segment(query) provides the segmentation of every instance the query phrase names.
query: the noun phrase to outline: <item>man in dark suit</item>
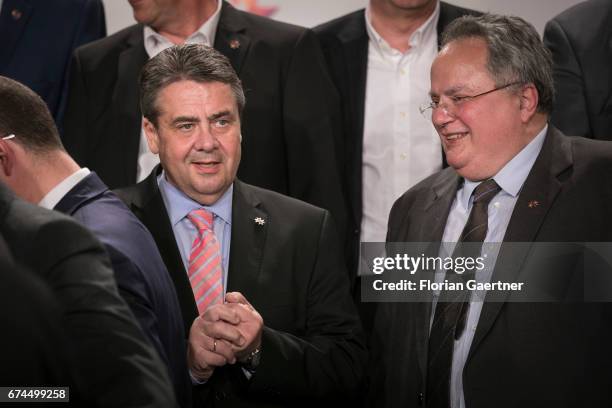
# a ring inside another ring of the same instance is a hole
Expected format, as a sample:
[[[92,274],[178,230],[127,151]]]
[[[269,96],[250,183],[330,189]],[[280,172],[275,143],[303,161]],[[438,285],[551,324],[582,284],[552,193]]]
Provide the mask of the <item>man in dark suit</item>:
[[[144,407],[163,407],[175,405],[174,395],[167,371],[153,347],[149,345],[125,302],[119,296],[108,259],[102,246],[86,229],[70,218],[25,202],[16,197],[0,182],[0,233],[4,236],[15,259],[44,279],[48,284],[60,303],[64,326],[77,362],[76,377],[78,391],[91,405],[109,407],[123,406]]]
[[[26,269],[15,264],[2,235],[0,235],[0,296],[3,306],[0,310],[0,324],[3,329],[3,334],[0,338],[0,359],[2,366],[0,373],[0,386],[68,386],[73,384],[72,376],[73,361],[69,352],[66,336],[61,327],[61,315],[58,303],[44,283]],[[78,391],[74,387],[71,400],[76,401]]]
[[[57,210],[72,216],[91,230],[104,245],[109,255],[120,294],[130,307],[141,328],[166,364],[181,406],[190,406],[191,388],[186,363],[186,352],[180,308],[172,282],[151,235],[119,198],[112,193],[97,176],[86,168],[80,168],[62,147],[57,129],[43,101],[28,88],[8,78],[0,77],[0,94],[2,110],[0,127],[6,132],[10,130],[17,136],[0,142],[0,152],[3,158],[2,179],[19,197],[45,208]]]
[[[553,74],[555,83],[556,101],[552,115],[552,123],[566,134],[605,140],[612,140],[612,77],[610,73],[612,61],[612,3],[608,0],[589,0],[578,4],[563,12],[547,23],[544,33],[544,42],[553,54]]]
[[[343,139],[337,143],[343,152],[341,178],[350,208],[346,253],[355,299],[361,298],[356,277],[360,241],[383,242],[385,238],[387,217],[393,202],[407,189],[425,177],[442,168],[443,164],[442,150],[434,129],[418,112],[418,107],[428,98],[429,68],[438,50],[439,36],[446,25],[459,16],[476,12],[434,0],[397,1],[393,0],[371,0],[367,7],[318,26],[314,30],[320,41],[334,82],[341,97],[343,116]],[[364,313],[363,318],[368,321],[372,318]]]
[[[57,122],[61,121],[66,102],[69,64],[73,51],[79,46],[106,36],[106,28],[103,4],[100,0],[2,0],[0,12],[0,36],[2,43],[0,50],[0,75],[12,78],[27,85],[44,99]]]
[[[524,283],[524,291],[490,289],[483,292],[446,289],[436,293],[427,292],[427,302],[383,303],[379,306],[373,339],[370,401],[372,406],[483,407],[543,407],[610,406],[610,379],[605,373],[611,366],[610,303],[589,303],[586,293],[587,271],[582,270],[584,253],[581,243],[612,241],[610,200],[612,188],[596,180],[612,170],[612,144],[567,137],[547,123],[553,102],[551,59],[534,28],[520,18],[489,15],[480,17],[463,17],[450,24],[443,36],[442,49],[432,66],[430,110],[450,167],[423,180],[397,200],[390,214],[387,241],[407,243],[456,243],[461,250],[468,242],[479,245],[477,255],[485,258],[485,267],[472,278],[478,283]],[[453,282],[455,271],[436,271],[435,282]],[[538,268],[540,258],[557,262],[555,268]],[[544,249],[560,256],[538,257]],[[539,243],[513,246],[507,242]]]
[[[155,2],[148,0],[132,3],[137,24],[77,51],[74,59],[69,100],[62,138],[67,150],[79,164],[95,170],[103,181],[112,188],[127,186],[145,178],[160,160],[149,150],[142,129],[141,111],[138,102],[138,75],[146,61],[160,51],[174,44],[197,43],[212,46],[228,57],[240,77],[249,99],[244,111],[242,131],[244,150],[238,177],[249,183],[283,193],[329,210],[340,229],[344,225],[346,214],[334,151],[334,138],[340,127],[338,98],[329,79],[319,45],[312,31],[243,12],[220,0],[201,0],[186,2]]]
[[[359,321],[352,304],[331,218],[328,212],[288,197],[237,181],[236,174],[241,155],[240,115],[245,99],[239,80],[228,59],[212,48],[200,45],[186,45],[165,49],[143,67],[140,91],[145,130],[151,150],[160,154],[161,165],[144,181],[118,193],[153,234],[177,289],[189,342],[188,363],[192,377],[204,402],[220,406],[268,406],[312,404],[322,400],[344,400],[359,387],[365,354]]]

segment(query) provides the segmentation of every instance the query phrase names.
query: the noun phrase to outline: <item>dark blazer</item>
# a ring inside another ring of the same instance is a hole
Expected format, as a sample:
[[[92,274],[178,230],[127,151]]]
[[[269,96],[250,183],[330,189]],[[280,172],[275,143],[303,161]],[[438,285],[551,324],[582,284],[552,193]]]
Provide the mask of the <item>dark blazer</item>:
[[[244,375],[239,367],[229,366],[217,369],[202,391],[205,403],[222,406],[259,403],[263,406],[311,404],[314,398],[345,398],[357,389],[361,380],[365,353],[360,324],[349,294],[347,281],[329,213],[320,209],[276,193],[235,181],[233,191],[231,244],[227,291],[241,291],[264,319],[261,362],[250,383],[246,383]],[[191,324],[198,314],[189,282],[157,183],[155,170],[147,179],[118,193],[152,233],[174,281],[181,305],[187,335]],[[266,223],[260,226],[253,221],[259,216]]]
[[[342,107],[343,140],[337,142],[343,155],[342,160],[341,178],[350,208],[346,254],[348,259],[349,272],[352,280],[351,284],[355,285],[359,252],[363,192],[362,187],[362,169],[363,135],[369,39],[365,21],[365,10],[361,9],[313,28],[319,39],[334,83],[340,95]],[[439,36],[447,25],[456,18],[466,14],[475,14],[475,11],[441,2],[439,19],[437,29]]]
[[[175,406],[173,391],[167,372],[153,347],[149,345],[128,307],[118,294],[111,267],[105,252],[97,239],[83,227],[71,218],[25,202],[14,197],[6,187],[0,184],[0,232],[4,237],[15,259],[41,277],[49,286],[59,302],[63,315],[64,328],[70,339],[70,346],[76,357],[79,389],[86,400],[91,400],[91,406],[162,407]]]
[[[74,50],[79,46],[106,36],[106,27],[103,3],[99,0],[3,0],[0,15],[0,36],[2,43],[0,50],[0,75],[12,78],[28,86],[45,100],[56,121],[60,123],[66,101],[69,63]]]
[[[120,296],[126,301],[147,337],[167,365],[174,386],[177,399],[183,408],[191,405],[191,385],[186,364],[186,348],[180,308],[172,282],[153,239],[148,231],[117,196],[108,189],[94,172],[82,180],[63,197],[54,209],[72,216],[89,229],[101,241],[109,255]]]
[[[612,362],[612,354],[607,345],[612,339],[610,331],[610,303],[566,302],[578,294],[583,299],[583,277],[576,274],[584,253],[572,253],[556,270],[528,269],[536,247],[532,245],[521,252],[502,246],[491,281],[501,280],[505,282],[524,281],[526,288],[538,288],[537,282],[550,272],[552,278],[538,289],[555,302],[539,303],[512,302],[518,294],[501,293],[495,302],[485,301],[463,373],[465,402],[467,407],[542,407],[611,406],[610,377],[604,374]],[[612,211],[608,203],[612,195],[612,185],[598,185],[597,178],[612,171],[612,143],[565,136],[551,126],[541,151],[521,190],[504,237],[504,242],[558,243],[551,248],[558,249],[570,242],[612,242]],[[428,339],[432,303],[380,303],[372,344],[372,384],[370,401],[372,406],[424,406]],[[413,187],[395,203],[389,219],[388,242],[441,242],[450,208],[461,180],[452,168],[447,168]],[[495,295],[489,291],[487,299]]]
[[[236,9],[224,1],[216,34],[214,47],[228,58],[241,79],[247,100],[242,119],[242,157],[237,176],[246,182],[286,194],[330,210],[340,228],[344,225],[346,214],[335,157],[334,137],[340,130],[338,98],[329,79],[317,40],[310,30],[260,17]],[[68,151],[82,165],[96,171],[104,182],[112,188],[135,184],[141,125],[141,112],[139,107],[138,74],[148,58],[144,46],[143,25],[134,25],[111,36],[77,50],[74,57],[69,100],[62,139]]]
[[[2,304],[0,311],[0,325],[3,330],[0,339],[0,359],[2,366],[0,373],[0,386],[9,386],[19,384],[23,386],[66,386],[72,384],[71,371],[74,363],[70,357],[67,340],[61,328],[61,314],[58,302],[45,284],[36,276],[22,267],[15,264],[4,240],[0,234],[0,297]],[[75,401],[74,388],[71,401]]]
[[[555,84],[556,98],[551,121],[566,134],[606,140],[612,140],[612,23],[612,3],[608,0],[590,0],[578,4],[563,12],[548,22],[544,32],[544,42],[553,54],[553,76]]]

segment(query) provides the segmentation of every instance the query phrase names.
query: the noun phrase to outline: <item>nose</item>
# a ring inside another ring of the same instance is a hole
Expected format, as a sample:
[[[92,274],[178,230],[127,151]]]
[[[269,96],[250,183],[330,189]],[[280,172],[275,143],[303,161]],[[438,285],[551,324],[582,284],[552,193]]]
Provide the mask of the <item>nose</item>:
[[[440,103],[436,108],[432,109],[432,122],[436,128],[442,128],[457,118],[452,111],[452,108],[451,111],[446,103]]]
[[[195,150],[201,150],[207,152],[212,151],[219,147],[219,142],[217,138],[211,129],[207,127],[201,127],[196,137],[197,137],[194,146]]]

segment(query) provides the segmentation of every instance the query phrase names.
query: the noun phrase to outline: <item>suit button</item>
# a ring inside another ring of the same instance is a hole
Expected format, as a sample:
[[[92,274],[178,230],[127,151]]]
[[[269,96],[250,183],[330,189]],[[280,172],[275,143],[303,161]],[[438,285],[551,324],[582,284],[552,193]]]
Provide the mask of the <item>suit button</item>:
[[[360,230],[358,229],[354,229],[353,233],[354,235],[358,235],[360,234]]]
[[[424,393],[420,392],[418,395],[418,402],[419,406],[423,406],[424,405],[424,401],[425,397],[424,398]]]
[[[225,399],[226,397],[226,393],[223,391],[217,391],[215,394],[215,399],[219,401],[221,401]]]

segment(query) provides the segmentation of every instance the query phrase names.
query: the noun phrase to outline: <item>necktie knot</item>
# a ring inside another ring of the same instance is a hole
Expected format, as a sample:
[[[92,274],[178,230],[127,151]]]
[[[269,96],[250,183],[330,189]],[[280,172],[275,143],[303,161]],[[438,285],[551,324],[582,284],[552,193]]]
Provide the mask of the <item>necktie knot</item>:
[[[199,235],[202,236],[205,231],[213,231],[213,214],[210,212],[202,208],[193,210],[189,213],[187,217],[194,225],[198,231]]]
[[[475,204],[488,205],[493,198],[502,188],[492,179],[490,179],[480,183],[474,190],[472,194],[473,196],[473,203]]]

